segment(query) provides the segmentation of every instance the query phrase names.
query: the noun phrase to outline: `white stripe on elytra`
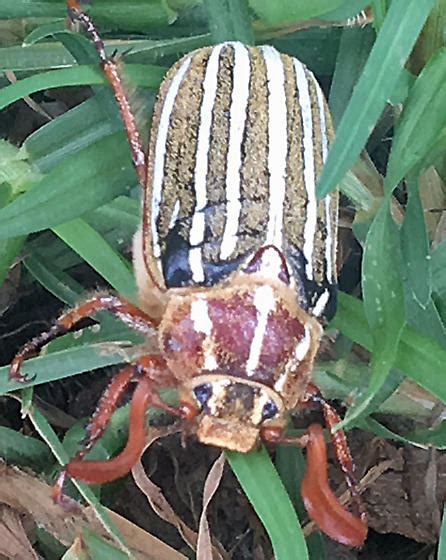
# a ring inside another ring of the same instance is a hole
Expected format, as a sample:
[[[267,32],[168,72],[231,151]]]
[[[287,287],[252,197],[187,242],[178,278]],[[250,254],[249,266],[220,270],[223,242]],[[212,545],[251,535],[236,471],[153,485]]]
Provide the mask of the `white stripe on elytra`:
[[[327,195],[324,200],[325,208],[325,225],[326,231],[325,248],[326,270],[327,279],[332,284],[334,280],[333,251],[333,244],[331,207],[332,195]],[[313,81],[316,89],[318,105],[320,117],[321,139],[322,147],[322,162],[325,163],[328,152],[328,141],[326,117],[326,111],[323,94],[315,79]]]
[[[191,58],[186,58],[173,77],[169,88],[166,94],[162,108],[155,147],[155,153],[152,186],[151,228],[152,236],[152,244],[154,256],[158,259],[161,254],[157,231],[156,223],[159,216],[162,193],[167,138],[170,126],[170,118],[174,105],[177,94],[184,76],[191,62]]]
[[[314,316],[317,317],[321,316],[328,302],[329,298],[330,295],[328,290],[326,289],[319,297],[313,306],[311,311]]]
[[[194,176],[195,196],[196,200],[189,237],[189,241],[191,248],[189,252],[189,264],[191,269],[193,282],[204,282],[204,272],[202,260],[202,248],[196,246],[203,242],[205,229],[205,217],[203,211],[207,203],[207,180],[209,152],[213,112],[217,89],[220,51],[224,45],[217,45],[212,51],[207,63],[203,84],[203,97],[200,110],[200,123],[198,131],[195,172]]]
[[[209,315],[208,302],[204,299],[197,299],[192,301],[191,306],[191,311],[190,313],[195,332],[202,333],[207,336],[203,342],[204,368],[211,371],[217,369],[218,364],[213,351],[211,335],[212,337],[212,322]]]
[[[250,348],[249,356],[246,365],[246,372],[248,376],[252,375],[258,366],[262,349],[263,341],[265,337],[269,313],[275,310],[276,303],[273,291],[271,287],[267,285],[263,285],[255,290],[254,297],[254,303],[257,313],[257,322]]]
[[[285,74],[282,60],[277,50],[269,46],[263,46],[261,49],[266,66],[268,89],[268,160],[269,182],[269,215],[266,238],[266,244],[271,244],[282,249],[283,210],[286,188],[286,169],[288,145],[287,138],[287,109],[285,89]]]
[[[227,160],[226,183],[226,222],[220,249],[220,259],[228,259],[235,249],[241,209],[240,194],[240,188],[241,178],[240,173],[241,163],[241,150],[247,115],[249,96],[250,70],[250,59],[248,49],[239,42],[231,43],[234,53],[233,76],[233,85],[230,110],[230,124]]]
[[[306,275],[309,279],[313,279],[313,252],[317,223],[317,203],[315,191],[315,178],[312,111],[310,93],[308,79],[305,69],[302,63],[296,59],[293,59],[296,76],[296,83],[301,110],[302,120],[302,138],[304,153],[304,181],[307,197],[306,217],[304,229],[304,236],[303,253],[306,260]]]

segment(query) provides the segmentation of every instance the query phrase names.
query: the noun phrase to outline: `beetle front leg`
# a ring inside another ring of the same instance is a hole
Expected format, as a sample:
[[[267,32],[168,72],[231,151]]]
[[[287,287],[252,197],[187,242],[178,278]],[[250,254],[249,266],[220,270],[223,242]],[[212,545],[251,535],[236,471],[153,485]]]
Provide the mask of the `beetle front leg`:
[[[361,513],[359,518],[355,516],[343,507],[329,485],[328,472],[327,450],[322,427],[318,424],[312,424],[304,434],[297,438],[286,438],[281,429],[271,428],[263,428],[262,433],[262,439],[267,442],[278,444],[296,445],[307,450],[307,465],[305,475],[302,482],[301,491],[305,506],[310,517],[322,532],[339,543],[352,547],[359,547],[364,544],[368,530],[365,514]]]
[[[20,382],[25,382],[29,380],[21,373],[21,368],[24,361],[29,358],[37,354],[41,349],[45,345],[55,338],[68,332],[75,329],[82,320],[89,318],[101,311],[108,311],[115,315],[133,329],[146,335],[151,334],[158,323],[148,315],[132,304],[115,295],[103,294],[94,297],[84,302],[62,314],[56,321],[49,331],[44,332],[35,337],[24,345],[15,356],[11,363],[9,375],[11,379]]]
[[[114,93],[121,115],[124,124],[132,154],[133,162],[136,169],[141,187],[144,189],[146,178],[146,158],[140,137],[135,117],[131,109],[129,98],[124,88],[117,64],[113,57],[108,57],[105,51],[105,47],[101,37],[91,18],[86,13],[82,11],[79,0],[68,0],[67,4],[69,17],[74,21],[78,21],[92,40],[98,54],[105,75]]]
[[[158,393],[158,386],[165,386],[173,383],[172,376],[168,371],[163,360],[158,356],[144,356],[136,363],[125,367],[112,380],[102,396],[92,419],[87,428],[87,437],[78,453],[69,462],[61,473],[55,485],[53,495],[56,502],[63,503],[63,487],[67,476],[80,480],[89,484],[101,484],[112,481],[126,475],[138,460],[144,448],[146,427],[145,414],[147,409],[150,405],[163,409],[175,416],[183,417],[182,411],[166,404],[160,397]],[[132,381],[136,381],[136,387],[131,400],[128,441],[124,449],[115,457],[109,460],[101,461],[93,461],[85,460],[86,455],[103,434],[122,396]]]

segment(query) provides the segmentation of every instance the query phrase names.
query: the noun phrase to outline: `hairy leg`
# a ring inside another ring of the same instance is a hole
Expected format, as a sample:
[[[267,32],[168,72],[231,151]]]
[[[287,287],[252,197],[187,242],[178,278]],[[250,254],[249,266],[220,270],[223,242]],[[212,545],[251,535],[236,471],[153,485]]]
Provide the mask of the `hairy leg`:
[[[362,546],[366,538],[368,529],[366,515],[360,499],[353,473],[353,463],[344,433],[332,432],[332,438],[338,462],[341,466],[348,485],[359,510],[359,516],[354,515],[344,508],[330,487],[328,476],[328,468],[327,451],[322,426],[313,423],[301,437],[293,438],[284,437],[282,429],[270,428],[264,428],[261,433],[263,441],[279,444],[294,445],[307,449],[307,466],[301,489],[302,497],[309,515],[319,528],[323,532],[331,538],[347,546],[357,547]],[[318,389],[311,385],[305,401],[315,402],[322,407],[327,424],[331,428],[341,420],[332,407],[323,399]]]
[[[92,484],[99,484],[106,483],[126,475],[138,460],[144,448],[146,428],[145,412],[150,405],[163,409],[175,416],[183,417],[181,410],[171,407],[162,401],[158,393],[158,387],[173,384],[172,377],[161,357],[157,356],[144,356],[139,361],[124,368],[114,377],[100,399],[98,406],[87,428],[87,436],[80,449],[69,462],[61,473],[55,485],[53,494],[55,499],[58,503],[63,503],[63,487],[67,476]],[[131,402],[128,440],[124,449],[114,458],[102,461],[90,461],[85,459],[86,455],[103,434],[121,398],[131,382],[135,382],[136,386]]]
[[[78,21],[85,31],[90,37],[98,53],[105,75],[113,90],[121,115],[126,131],[132,154],[133,162],[137,171],[140,184],[143,190],[146,179],[146,158],[140,137],[135,117],[132,111],[129,99],[122,82],[116,60],[112,57],[107,56],[102,38],[90,17],[83,11],[78,0],[67,0],[69,17],[74,21]]]
[[[42,333],[25,344],[19,351],[11,362],[10,371],[10,378],[20,382],[27,382],[26,378],[21,372],[22,365],[25,360],[37,354],[43,346],[55,338],[68,332],[75,329],[80,321],[93,316],[100,311],[108,311],[115,315],[133,329],[144,334],[151,334],[157,326],[157,322],[134,305],[117,296],[106,294],[100,294],[81,303],[77,306],[67,311],[60,316],[50,330]]]

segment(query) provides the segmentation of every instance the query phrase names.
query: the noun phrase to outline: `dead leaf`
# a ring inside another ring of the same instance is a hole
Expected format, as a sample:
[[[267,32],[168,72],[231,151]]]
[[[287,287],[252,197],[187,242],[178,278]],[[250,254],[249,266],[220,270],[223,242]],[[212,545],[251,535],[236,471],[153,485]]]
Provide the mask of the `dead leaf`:
[[[33,548],[24,529],[21,518],[19,513],[10,507],[5,505],[0,505],[0,555],[6,559],[17,560],[38,560],[38,557]]]
[[[207,518],[207,511],[209,504],[218,488],[220,484],[225,463],[225,454],[222,452],[211,468],[205,482],[203,494],[203,507],[200,518],[198,535],[197,550],[197,560],[211,560],[213,559],[211,538]]]
[[[140,460],[132,469],[132,473],[135,483],[145,496],[152,508],[159,517],[176,528],[183,539],[192,550],[197,550],[198,534],[193,530],[177,515],[172,507],[164,496],[161,489],[149,479]],[[156,440],[176,432],[180,431],[178,427],[172,426],[158,429],[151,428],[150,433],[145,449],[146,451]],[[212,558],[218,560],[222,560],[222,556],[216,547],[212,545]]]
[[[64,555],[64,557],[71,558],[78,560],[91,560],[82,538],[77,536],[73,543]]]
[[[80,506],[81,513],[77,515],[68,514],[52,501],[52,487],[34,476],[26,473],[16,468],[0,464],[0,503],[6,504],[20,513],[27,512],[38,526],[44,529],[65,546],[70,546],[76,538],[87,528],[113,544],[108,534],[97,519],[93,508]],[[187,560],[186,557],[147,532],[125,519],[110,510],[106,510],[126,541],[135,559],[140,560]],[[34,559],[35,557],[19,555],[20,560]]]

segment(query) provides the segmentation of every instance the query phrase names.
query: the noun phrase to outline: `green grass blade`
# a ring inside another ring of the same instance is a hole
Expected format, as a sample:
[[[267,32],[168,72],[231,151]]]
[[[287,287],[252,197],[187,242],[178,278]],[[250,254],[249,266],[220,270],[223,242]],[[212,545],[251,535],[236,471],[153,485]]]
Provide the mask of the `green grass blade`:
[[[250,45],[254,44],[254,36],[248,11],[247,0],[221,0],[217,2],[214,0],[205,0],[204,3],[206,8],[211,36],[213,42],[218,43],[230,40],[236,40]]]
[[[47,260],[43,255],[34,254],[29,256],[25,260],[25,265],[28,270],[41,285],[48,291],[54,295],[63,302],[71,306],[75,305],[79,299],[79,297],[84,288],[72,278],[61,270],[55,267],[52,262]]]
[[[122,258],[106,241],[100,234],[82,219],[77,219],[53,228],[53,231],[70,247],[78,254],[104,278],[109,282],[118,293],[132,300],[136,299],[136,289],[134,277],[129,266],[125,262]]]
[[[17,101],[24,97],[47,89],[72,86],[89,85],[95,85],[108,84],[99,66],[82,65],[69,68],[65,68],[37,74],[21,80],[4,88],[0,92],[0,110]],[[166,69],[156,66],[129,64],[126,67],[126,75],[131,83],[138,86],[155,89],[159,86]]]
[[[0,455],[2,459],[12,464],[24,466],[36,467],[36,465],[41,468],[47,466],[50,455],[47,446],[39,440],[35,438],[26,436],[14,430],[0,425]]]
[[[347,28],[343,30],[338,51],[335,70],[330,90],[329,103],[334,124],[336,129],[339,123],[351,97],[355,85],[362,71],[368,55],[375,39],[375,35],[372,29],[368,28],[364,30]]]
[[[87,549],[89,556],[89,558],[97,560],[127,560],[128,556],[94,533],[86,530],[83,534],[83,541]]]
[[[424,307],[427,306],[431,296],[432,284],[432,280],[431,265],[429,251],[429,242],[425,224],[424,213],[420,197],[418,182],[412,180],[407,182],[408,188],[408,198],[404,222],[401,231],[401,239],[405,270],[406,284],[413,298]]]
[[[446,401],[446,377],[443,373],[446,360],[446,350],[433,340],[420,334],[412,328],[406,326],[403,330],[398,347],[394,366],[442,401]],[[372,334],[367,322],[362,302],[346,294],[340,293],[338,311],[332,322],[333,327],[338,329],[355,343],[359,344],[371,352],[373,347]]]
[[[79,482],[73,479],[72,482],[86,502],[92,506],[98,519],[114,540],[125,553],[130,556],[130,552],[121,535],[110,519],[108,514],[98,500],[91,489],[85,484]],[[51,426],[42,414],[33,406],[29,413],[29,417],[34,426],[41,437],[46,443],[56,458],[60,465],[64,465],[68,462],[69,458]]]
[[[336,15],[335,10],[344,10],[338,15],[356,13],[365,7],[369,3],[364,1],[359,3],[357,0],[313,0],[310,2],[298,2],[291,0],[275,0],[274,2],[270,0],[249,0],[250,7],[263,21],[269,25],[276,26],[297,21],[306,20],[320,17],[326,14]]]
[[[317,188],[320,199],[336,188],[350,167],[354,164],[365,145],[366,141],[398,82],[405,62],[413,46],[434,3],[434,0],[426,0],[421,3],[417,0],[393,0],[382,28],[379,34],[339,126]]]
[[[410,91],[393,140],[391,154],[389,159],[385,184],[386,191],[392,191],[409,172],[417,173],[432,162],[431,155],[446,125],[446,115],[444,111],[444,101],[446,94],[446,49],[442,49],[434,55],[417,79]]]
[[[137,182],[135,173],[130,163],[129,148],[122,133],[116,133],[67,157],[24,194],[0,211],[0,239],[5,239],[56,226],[75,218],[111,200]]]
[[[446,239],[435,248],[434,248],[431,255],[432,273],[432,281],[433,291],[442,299],[446,299]]]
[[[321,19],[328,21],[337,21],[335,22],[343,21],[356,16],[364,9],[369,5],[369,1],[361,0],[349,0],[351,1],[346,1],[338,8],[332,11],[325,13],[321,15]]]
[[[57,164],[62,163],[65,158],[117,132],[122,130],[122,121],[117,110],[113,117],[106,115],[102,103],[108,92],[104,88],[101,92],[38,129],[25,140],[24,147],[29,157],[43,173],[49,173]],[[123,151],[127,148],[123,137],[122,147]],[[152,94],[148,95],[148,101],[152,100]]]
[[[342,425],[351,425],[360,415],[364,415],[373,405],[373,401],[378,395],[395,361],[399,340],[405,320],[404,305],[404,293],[401,281],[402,269],[402,261],[400,251],[400,240],[399,231],[391,216],[390,205],[384,202],[373,223],[367,235],[364,254],[362,280],[364,303],[364,308],[373,336],[373,354],[371,366],[372,374],[366,395],[350,407]]]
[[[35,376],[33,380],[25,384],[8,380],[9,366],[0,367],[0,395],[30,386],[38,385],[61,379],[100,368],[121,363],[126,360],[121,344],[108,342],[94,344],[88,344],[30,359],[25,362],[23,369],[24,375]],[[129,345],[130,341],[126,340],[124,344]]]
[[[226,452],[229,463],[254,509],[264,525],[269,535],[273,548],[275,560],[288,560],[293,559],[308,560],[308,553],[305,541],[297,515],[273,464],[266,450],[263,449],[246,454]]]
[[[443,511],[442,525],[441,525],[439,545],[438,552],[438,560],[446,560],[446,506],[445,504]]]
[[[101,30],[120,28],[135,31],[143,32],[152,27],[165,26],[175,18],[175,12],[169,8],[167,3],[163,0],[149,0],[149,2],[142,2],[138,0],[128,0],[124,3],[120,0],[96,0],[89,11],[93,19]],[[0,4],[0,19],[23,18],[66,18],[66,3],[52,0],[3,0]]]

